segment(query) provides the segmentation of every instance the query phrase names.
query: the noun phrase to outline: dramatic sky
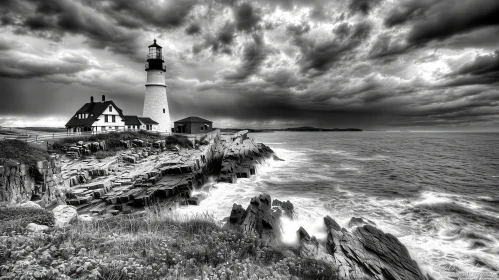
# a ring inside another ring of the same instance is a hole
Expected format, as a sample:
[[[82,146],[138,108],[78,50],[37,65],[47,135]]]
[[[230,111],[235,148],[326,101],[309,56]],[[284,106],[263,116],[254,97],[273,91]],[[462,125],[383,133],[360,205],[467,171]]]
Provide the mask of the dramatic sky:
[[[166,64],[169,106],[172,120],[194,115],[213,120],[216,127],[284,127],[308,125],[326,127],[358,127],[366,129],[463,130],[499,130],[499,0],[265,0],[249,1],[225,0],[0,0],[0,126],[63,126],[72,114],[93,96],[99,101],[102,94],[111,99],[128,114],[142,114],[146,75],[144,68],[148,47],[155,37],[162,46]]]

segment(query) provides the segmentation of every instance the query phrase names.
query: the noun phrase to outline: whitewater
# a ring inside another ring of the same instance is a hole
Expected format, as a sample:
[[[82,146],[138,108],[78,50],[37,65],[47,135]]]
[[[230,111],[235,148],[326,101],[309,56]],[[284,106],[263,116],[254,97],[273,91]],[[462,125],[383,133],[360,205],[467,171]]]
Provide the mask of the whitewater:
[[[273,199],[289,200],[294,204],[297,218],[293,220],[283,218],[283,241],[291,246],[297,243],[296,231],[301,226],[319,239],[326,239],[326,231],[322,217],[329,215],[346,228],[351,217],[362,217],[373,221],[378,228],[395,236],[407,247],[412,258],[416,260],[423,270],[437,279],[456,279],[465,275],[477,279],[479,275],[497,275],[499,265],[499,133],[442,133],[334,132],[275,132],[249,134],[256,141],[270,146],[283,161],[269,159],[258,166],[257,175],[246,179],[239,179],[236,184],[210,182],[199,191],[206,197],[199,206],[182,207],[179,211],[186,213],[210,213],[220,220],[228,216],[234,203],[247,206],[251,198],[262,193],[269,193]]]

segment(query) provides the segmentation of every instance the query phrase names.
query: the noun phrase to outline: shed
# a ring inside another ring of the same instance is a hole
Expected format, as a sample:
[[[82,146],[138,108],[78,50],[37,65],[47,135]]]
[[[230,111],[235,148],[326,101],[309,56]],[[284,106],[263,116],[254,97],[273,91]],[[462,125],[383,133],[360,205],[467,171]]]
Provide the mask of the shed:
[[[174,132],[177,133],[196,134],[212,132],[213,128],[212,124],[214,123],[210,121],[199,117],[192,116],[174,122]]]

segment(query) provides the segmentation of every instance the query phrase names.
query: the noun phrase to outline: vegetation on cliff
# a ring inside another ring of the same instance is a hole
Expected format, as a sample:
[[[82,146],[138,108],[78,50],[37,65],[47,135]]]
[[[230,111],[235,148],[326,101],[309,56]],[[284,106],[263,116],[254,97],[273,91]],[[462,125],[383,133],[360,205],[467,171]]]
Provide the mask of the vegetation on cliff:
[[[265,243],[255,236],[248,236],[241,232],[225,230],[220,227],[210,215],[200,215],[189,218],[164,209],[147,212],[145,216],[119,216],[104,220],[92,222],[78,222],[65,229],[51,229],[47,233],[0,232],[0,279],[75,279],[242,279],[258,279],[268,277],[275,279],[334,279],[332,269],[322,261],[302,259],[286,248],[273,246]]]
[[[36,165],[36,162],[47,159],[49,155],[47,152],[41,149],[23,141],[17,140],[2,140],[0,143],[0,160],[16,160],[16,161],[31,165]]]

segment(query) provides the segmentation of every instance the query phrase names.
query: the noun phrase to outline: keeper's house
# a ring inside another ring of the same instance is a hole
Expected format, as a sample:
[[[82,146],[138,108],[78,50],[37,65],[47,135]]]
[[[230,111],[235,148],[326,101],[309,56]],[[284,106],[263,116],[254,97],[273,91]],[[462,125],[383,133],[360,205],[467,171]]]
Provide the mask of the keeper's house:
[[[90,102],[83,105],[69,121],[66,125],[67,133],[84,132],[120,131],[131,130],[145,130],[158,131],[158,123],[148,118],[143,118],[135,116],[127,116],[123,115],[123,111],[112,101],[106,101],[104,94],[102,97],[102,102],[95,102],[92,96]]]
[[[213,130],[212,123],[211,121],[200,118],[198,117],[193,116],[174,122],[174,132],[177,133],[193,134],[206,133],[210,132]]]

